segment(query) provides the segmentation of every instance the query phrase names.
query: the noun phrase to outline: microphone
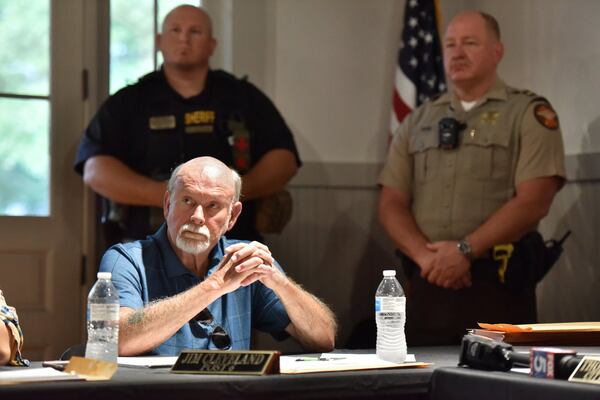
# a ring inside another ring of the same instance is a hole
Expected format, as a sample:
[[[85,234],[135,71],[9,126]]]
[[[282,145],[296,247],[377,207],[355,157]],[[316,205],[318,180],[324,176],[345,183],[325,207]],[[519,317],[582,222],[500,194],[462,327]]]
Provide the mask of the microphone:
[[[530,358],[529,354],[523,354],[513,351],[513,347],[509,344],[501,342],[482,336],[469,334],[463,337],[461,347],[461,351],[458,366],[468,366],[477,369],[503,371],[508,371],[516,365],[528,367],[530,362]]]
[[[514,351],[512,345],[482,336],[470,334],[463,337],[459,362],[458,366],[467,366],[478,369],[502,371],[508,371],[515,366],[530,367],[530,375],[547,379],[567,379],[575,369],[583,357],[576,355],[576,351],[546,347],[535,347],[530,350],[529,354],[525,354]]]
[[[576,351],[556,348],[542,347],[533,347],[530,352],[530,358],[531,370],[530,375],[537,377],[549,379],[568,379],[571,374],[575,369],[583,357],[576,355]]]

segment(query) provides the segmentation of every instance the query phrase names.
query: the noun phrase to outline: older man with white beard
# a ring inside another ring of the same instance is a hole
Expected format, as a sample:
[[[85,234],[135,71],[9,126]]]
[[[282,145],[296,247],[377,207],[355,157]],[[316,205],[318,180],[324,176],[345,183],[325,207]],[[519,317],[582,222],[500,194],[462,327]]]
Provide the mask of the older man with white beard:
[[[268,332],[279,340],[291,335],[309,351],[328,351],[333,349],[336,331],[335,319],[329,308],[286,276],[265,245],[258,242],[228,240],[224,235],[235,223],[242,209],[240,200],[241,180],[238,174],[216,159],[209,157],[199,157],[184,163],[173,171],[164,199],[164,214],[166,222],[156,233],[145,240],[115,245],[106,252],[101,262],[100,271],[111,272],[120,297],[120,329],[119,354],[124,356],[142,354],[178,355],[183,349],[249,349],[252,328]]]

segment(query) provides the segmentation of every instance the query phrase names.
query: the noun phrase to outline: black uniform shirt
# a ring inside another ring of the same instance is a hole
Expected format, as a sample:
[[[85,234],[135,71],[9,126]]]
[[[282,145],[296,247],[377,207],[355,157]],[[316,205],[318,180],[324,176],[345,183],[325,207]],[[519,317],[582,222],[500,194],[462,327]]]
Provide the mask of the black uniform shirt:
[[[108,155],[116,157],[138,173],[160,180],[166,180],[177,165],[199,156],[212,156],[237,170],[242,174],[252,167],[268,151],[281,148],[291,150],[295,155],[299,166],[301,162],[291,132],[280,114],[271,101],[253,85],[221,70],[209,71],[205,88],[199,95],[186,99],[182,97],[169,86],[162,70],[145,75],[135,84],[122,89],[106,100],[83,134],[74,165],[76,171],[82,175],[85,160],[98,155]],[[150,232],[148,207],[129,207],[122,223],[125,227],[125,236],[132,239],[143,238]],[[242,214],[235,226],[226,236],[241,239],[261,239],[255,228],[255,202],[249,201],[244,203]]]

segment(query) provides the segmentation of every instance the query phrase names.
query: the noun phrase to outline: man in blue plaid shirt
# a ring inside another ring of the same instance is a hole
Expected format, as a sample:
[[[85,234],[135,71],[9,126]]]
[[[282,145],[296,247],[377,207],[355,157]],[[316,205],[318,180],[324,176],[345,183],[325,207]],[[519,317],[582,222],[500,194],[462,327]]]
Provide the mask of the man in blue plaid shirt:
[[[336,331],[335,319],[328,307],[286,276],[265,245],[261,243],[226,239],[224,233],[233,227],[243,207],[239,199],[241,188],[241,180],[238,174],[213,157],[199,157],[182,164],[173,171],[164,199],[164,214],[166,222],[156,233],[145,240],[115,245],[106,252],[101,262],[100,271],[112,272],[112,278],[120,297],[120,325],[119,354],[124,356],[142,354],[178,355],[183,349],[232,349],[241,350],[250,348],[252,328],[267,332],[279,340],[292,335],[305,349],[313,351],[329,351],[333,349]]]

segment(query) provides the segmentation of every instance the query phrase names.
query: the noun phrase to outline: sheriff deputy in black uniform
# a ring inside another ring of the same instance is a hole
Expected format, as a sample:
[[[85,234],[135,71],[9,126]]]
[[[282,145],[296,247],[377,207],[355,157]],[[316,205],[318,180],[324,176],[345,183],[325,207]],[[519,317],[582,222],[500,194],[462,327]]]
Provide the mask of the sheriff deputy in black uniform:
[[[142,77],[136,84],[123,88],[104,103],[83,134],[74,166],[87,185],[104,198],[103,222],[112,222],[111,226],[119,228],[107,240],[108,244],[128,239],[142,239],[162,223],[162,205],[168,177],[176,166],[197,156],[214,156],[243,175],[243,193],[244,209],[234,228],[226,235],[231,238],[261,240],[255,225],[257,200],[278,193],[295,174],[301,163],[291,132],[272,102],[256,87],[223,71],[210,69],[209,60],[218,44],[212,34],[212,24],[209,15],[200,8],[188,5],[175,7],[165,18],[161,34],[157,34],[156,43],[164,58],[162,69]]]

